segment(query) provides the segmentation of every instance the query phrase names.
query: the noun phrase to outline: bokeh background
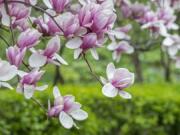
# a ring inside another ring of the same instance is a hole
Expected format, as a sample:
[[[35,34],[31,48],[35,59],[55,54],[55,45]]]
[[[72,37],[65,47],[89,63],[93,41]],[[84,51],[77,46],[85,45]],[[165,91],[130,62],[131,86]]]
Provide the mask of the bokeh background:
[[[62,127],[57,119],[48,119],[45,113],[31,100],[25,100],[23,96],[19,94],[14,90],[10,91],[2,88],[0,90],[0,134],[5,135],[85,135],[180,135],[180,70],[175,68],[175,63],[169,59],[166,53],[162,52],[161,45],[162,39],[160,38],[158,43],[154,44],[151,49],[144,51],[136,51],[130,55],[123,55],[119,63],[113,63],[118,67],[128,68],[131,72],[135,72],[136,76],[136,83],[127,90],[131,93],[133,97],[131,100],[127,100],[117,97],[113,99],[104,97],[101,92],[101,87],[91,75],[87,66],[83,59],[73,60],[73,51],[66,48],[62,47],[60,54],[68,61],[69,65],[58,67],[51,65],[44,68],[47,72],[43,77],[40,84],[49,83],[49,88],[45,92],[39,93],[35,93],[35,98],[46,107],[49,98],[53,102],[52,87],[54,84],[58,85],[63,95],[67,94],[71,94],[75,96],[77,101],[83,105],[83,109],[89,113],[89,118],[83,122],[78,122],[79,130],[75,129],[67,130]],[[101,60],[95,61],[88,53],[88,58],[95,72],[100,76],[105,76],[106,65],[112,61],[112,53],[107,50],[108,41],[107,44],[103,48],[97,49]],[[149,32],[140,30],[139,25],[134,22],[130,22],[127,20],[118,20],[118,26],[122,26],[129,23],[133,24],[133,29],[130,33],[132,40],[136,46],[144,46],[149,39]],[[2,59],[5,59],[5,51],[6,47],[4,42],[0,41],[0,47],[1,51],[0,55]],[[5,29],[3,30],[0,29],[0,33],[10,42],[10,38],[9,31]],[[46,45],[48,38],[39,43],[42,48]],[[62,38],[62,46],[66,43]],[[18,80],[14,79],[11,83],[14,83]],[[180,25],[180,16],[177,21]],[[147,2],[147,0],[141,0],[141,2]]]

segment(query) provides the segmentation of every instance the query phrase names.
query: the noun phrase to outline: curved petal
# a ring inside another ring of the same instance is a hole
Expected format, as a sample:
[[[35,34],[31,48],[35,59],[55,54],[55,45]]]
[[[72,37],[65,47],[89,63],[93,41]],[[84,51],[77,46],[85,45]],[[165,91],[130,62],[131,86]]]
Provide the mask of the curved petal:
[[[66,47],[71,49],[75,49],[79,48],[82,44],[82,42],[81,38],[76,37],[78,38],[73,38],[66,43]]]
[[[47,60],[48,59],[44,56],[40,54],[36,53],[35,53],[31,55],[29,59],[29,65],[32,67],[41,67],[46,64]]]
[[[68,64],[60,55],[56,54],[55,55],[56,58],[61,64],[68,65]]]
[[[44,3],[48,8],[52,9],[52,4],[51,6],[50,0],[43,0]]]
[[[90,49],[92,55],[95,60],[99,60],[99,56],[95,48],[91,48],[93,49]]]
[[[112,79],[115,71],[115,67],[113,63],[109,63],[107,66],[106,71],[107,76],[109,80]]]
[[[87,119],[88,115],[87,112],[84,111],[80,109],[79,109],[77,110],[76,110],[70,113],[71,116],[76,120],[81,121]]]
[[[24,95],[26,99],[29,99],[33,96],[35,88],[33,85],[26,85],[25,83],[24,88]]]
[[[36,87],[36,90],[41,91],[42,91],[48,88],[48,85],[44,85],[42,86]]]
[[[74,51],[74,59],[80,58],[79,57],[83,50],[80,48],[76,49]]]
[[[104,86],[102,89],[103,94],[108,97],[113,97],[117,96],[118,92],[118,90],[110,83],[108,83],[105,85]]]
[[[56,85],[53,89],[53,92],[54,98],[60,97],[61,95],[58,87]]]
[[[120,89],[119,94],[120,96],[125,99],[131,99],[132,97],[129,93],[121,90]]]
[[[4,82],[0,82],[0,87],[3,87],[1,86],[8,88],[12,90],[14,88],[8,83]]]
[[[67,114],[63,111],[62,111],[59,116],[59,120],[63,127],[67,128],[68,129],[72,128],[73,127],[73,123],[74,123],[72,118]]]

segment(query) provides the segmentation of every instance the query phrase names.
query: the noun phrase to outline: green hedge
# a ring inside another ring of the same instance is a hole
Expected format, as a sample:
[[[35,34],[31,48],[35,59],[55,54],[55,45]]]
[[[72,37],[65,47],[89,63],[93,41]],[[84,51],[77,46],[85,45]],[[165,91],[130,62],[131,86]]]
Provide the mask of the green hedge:
[[[89,113],[89,117],[86,121],[77,123],[80,128],[80,130],[75,129],[69,130],[62,128],[57,119],[48,119],[42,110],[31,100],[24,100],[23,96],[18,94],[14,91],[0,90],[0,134],[5,135],[180,135],[180,85],[160,84],[157,85],[153,84],[148,84],[146,85],[134,85],[130,90],[133,96],[133,100],[125,100],[118,97],[114,99],[110,99],[102,96],[100,86],[96,85],[89,86],[83,85],[85,86],[69,86],[69,85],[60,87],[61,93],[66,94],[72,94],[76,96],[77,101],[83,104],[83,109]],[[50,96],[52,100],[52,89],[50,89],[45,92],[40,94],[36,93],[35,97],[44,103],[46,102],[45,106],[47,106],[47,100]]]

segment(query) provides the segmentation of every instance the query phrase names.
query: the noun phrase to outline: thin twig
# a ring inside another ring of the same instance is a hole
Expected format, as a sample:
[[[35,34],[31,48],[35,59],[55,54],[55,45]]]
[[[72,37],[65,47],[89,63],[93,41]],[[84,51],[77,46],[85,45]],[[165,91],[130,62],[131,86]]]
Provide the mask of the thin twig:
[[[1,35],[0,36],[0,37],[9,48],[10,45],[6,39]]]
[[[35,102],[33,103],[36,103],[39,107],[40,105],[40,107],[43,111],[47,112],[47,110],[39,101],[32,97],[31,100]]]
[[[10,18],[10,31],[13,43],[14,46],[15,44],[15,38],[12,26],[12,20],[10,16],[9,16]],[[8,1],[6,0],[4,0],[5,6],[6,11],[8,15],[9,15]]]
[[[102,85],[103,85],[103,84],[99,78],[94,72],[92,69],[92,68],[87,58],[86,57],[85,53],[83,53],[83,57],[89,69],[91,74],[92,74],[92,77],[93,75],[95,79]]]
[[[43,8],[33,5],[32,4],[21,1],[17,1],[11,0],[13,1],[7,1],[7,3],[17,3],[22,4],[28,6],[29,6],[44,13],[48,15],[53,21],[62,32],[64,32],[60,25],[58,24],[54,17],[55,16],[53,16],[45,10]]]

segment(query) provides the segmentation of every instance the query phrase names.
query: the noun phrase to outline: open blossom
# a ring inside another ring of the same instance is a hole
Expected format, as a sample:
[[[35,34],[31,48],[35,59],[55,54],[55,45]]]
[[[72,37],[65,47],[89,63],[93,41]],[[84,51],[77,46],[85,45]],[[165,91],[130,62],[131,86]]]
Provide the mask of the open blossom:
[[[60,40],[58,36],[56,36],[52,38],[48,43],[46,48],[44,49],[46,50],[41,50],[33,52],[34,53],[30,56],[29,61],[29,65],[32,67],[41,67],[45,65],[47,63],[51,63],[57,65],[63,64],[67,65],[67,63],[62,57],[58,55],[58,53],[60,49]]]
[[[109,50],[113,51],[112,57],[114,58],[112,59],[117,61],[115,62],[119,62],[120,59],[122,54],[125,53],[130,54],[134,52],[134,48],[130,45],[129,44],[127,41],[121,41],[118,43],[116,43],[115,41],[111,43],[108,47]]]
[[[16,46],[12,47],[10,47],[6,50],[6,54],[9,62],[10,62],[11,65],[14,65],[18,68],[21,64],[23,60],[24,56],[26,52],[26,48],[22,49],[23,50],[20,49]]]
[[[22,93],[23,93],[26,99],[30,99],[33,95],[36,90],[38,91],[42,91],[46,89],[49,86],[45,85],[41,86],[37,86],[37,83],[41,78],[44,73],[44,71],[39,71],[35,69],[36,70],[34,70],[29,73],[24,73],[24,75],[22,75],[22,77],[19,84],[18,84],[17,88],[17,92]]]
[[[11,85],[8,83],[6,82],[12,79],[17,75],[18,71],[16,67],[17,66],[11,65],[6,61],[0,60],[0,88],[1,86],[6,87],[10,89],[13,89]]]
[[[166,47],[170,56],[175,56],[178,52],[179,49],[180,51],[180,36],[176,35],[171,35],[167,37],[166,37],[163,42],[163,46]]]
[[[80,38],[77,37],[73,38],[67,42],[66,47],[71,49],[75,49],[74,52],[74,58],[77,59],[81,54],[87,52],[85,51],[90,50],[93,57],[97,60],[99,59],[99,57],[96,51],[96,49],[98,46],[97,35],[94,33],[88,33],[90,34],[86,34],[84,37]]]
[[[39,32],[43,34],[43,36],[53,36],[59,34],[61,32],[57,25],[50,17],[44,14],[44,16],[41,16],[37,18],[32,18],[33,25],[34,24],[35,24],[37,29],[38,29]]]
[[[132,98],[131,97],[131,95],[123,90],[128,87],[134,83],[134,74],[130,72],[126,69],[125,68],[121,68],[115,69],[115,67],[113,63],[109,63],[111,64],[108,64],[106,71],[108,80],[104,79],[106,78],[101,77],[101,80],[104,85],[102,89],[103,94],[108,97],[113,97],[117,96],[118,93],[121,97],[122,97],[126,99]]]
[[[114,41],[116,39],[124,39],[129,40],[130,39],[130,35],[129,37],[128,32],[132,29],[132,25],[128,24],[129,25],[124,25],[126,26],[116,28],[108,32],[108,34],[111,40]]]
[[[65,7],[67,7],[69,3],[71,0],[43,0],[43,1],[48,8],[51,9],[52,9],[58,13],[62,13],[64,11]]]
[[[87,119],[88,115],[86,112],[81,109],[81,104],[77,102],[75,102],[75,100],[74,96],[69,95],[65,96],[62,96],[60,93],[58,88],[54,86],[53,93],[55,99],[54,104],[51,108],[51,105],[49,105],[48,112],[48,116],[51,117],[58,117],[60,122],[62,125],[64,127],[68,129],[72,128],[74,124],[76,127],[75,121],[74,123],[73,119],[80,121]]]
[[[41,38],[41,32],[40,34],[37,30],[33,29],[28,29],[26,30],[20,34],[17,41],[17,45],[20,49],[29,48],[30,48],[38,44],[39,42],[40,36]]]

